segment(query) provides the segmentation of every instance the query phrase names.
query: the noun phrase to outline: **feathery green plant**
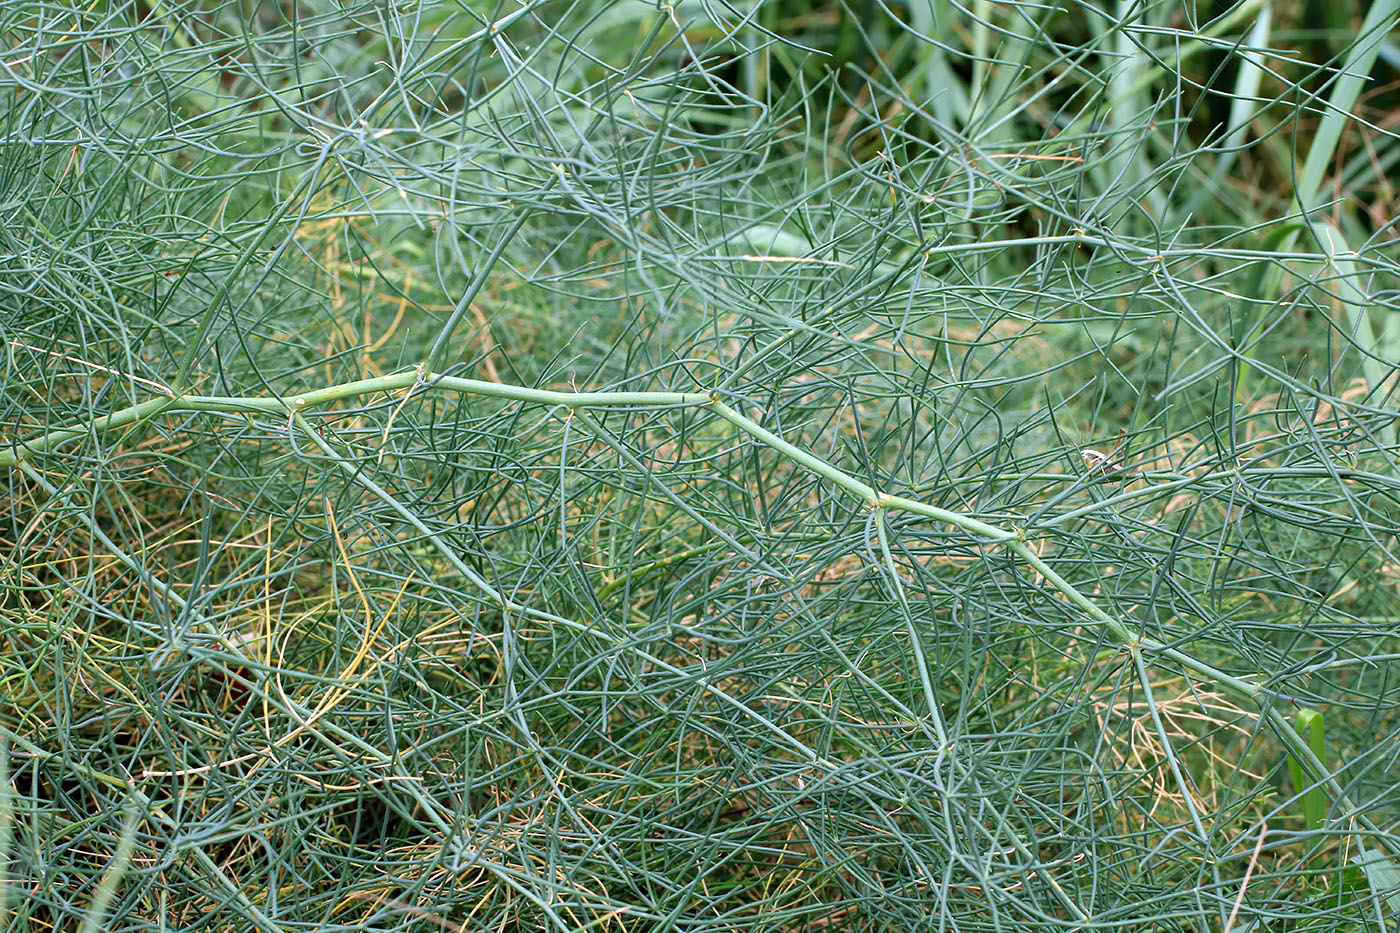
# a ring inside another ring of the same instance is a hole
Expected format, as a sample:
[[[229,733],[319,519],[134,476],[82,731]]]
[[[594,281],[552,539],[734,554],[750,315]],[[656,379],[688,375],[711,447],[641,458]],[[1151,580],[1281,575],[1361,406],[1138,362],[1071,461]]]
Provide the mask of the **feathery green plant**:
[[[253,930],[1390,930],[1400,907],[1400,722],[1400,450],[1395,445],[1400,256],[1394,235],[1393,5],[916,3],[324,3],[19,3],[0,9],[0,464],[7,490],[0,557],[0,911],[9,930]]]

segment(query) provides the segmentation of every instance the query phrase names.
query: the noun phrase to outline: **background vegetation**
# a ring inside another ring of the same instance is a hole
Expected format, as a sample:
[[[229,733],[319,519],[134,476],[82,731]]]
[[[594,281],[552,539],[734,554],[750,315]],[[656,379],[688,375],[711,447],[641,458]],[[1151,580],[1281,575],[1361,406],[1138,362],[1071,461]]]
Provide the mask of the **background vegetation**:
[[[14,1],[0,4],[0,460],[0,915],[7,930],[1082,930],[1297,931],[1394,929],[1399,902],[1400,472],[1395,393],[1400,346],[1396,0],[1072,3],[822,0],[634,2]]]

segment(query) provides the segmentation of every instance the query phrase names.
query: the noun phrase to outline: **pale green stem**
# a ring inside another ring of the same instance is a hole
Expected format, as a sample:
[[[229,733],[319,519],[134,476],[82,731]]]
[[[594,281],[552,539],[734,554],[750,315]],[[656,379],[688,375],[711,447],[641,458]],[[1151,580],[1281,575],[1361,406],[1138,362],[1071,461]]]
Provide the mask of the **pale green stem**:
[[[1150,677],[1140,647],[1133,646],[1129,650],[1144,695],[1144,699],[1170,769],[1178,786],[1201,845],[1206,848],[1204,861],[1209,865],[1216,889],[1220,889],[1222,885],[1217,858],[1211,850],[1211,842],[1195,802],[1193,789],[1184,774],[1155,700]],[[1222,904],[1222,922],[1224,917]]]
[[[228,397],[176,395],[151,400],[70,428],[57,429],[11,443],[9,450],[0,450],[0,467],[18,465],[28,476],[53,491],[23,459],[52,450],[65,441],[137,423],[167,412],[272,413],[289,417],[351,479],[368,489],[432,541],[450,562],[500,607],[562,623],[568,621],[511,603],[464,564],[451,548],[390,494],[328,445],[304,419],[302,412],[339,401],[379,393],[433,387],[505,400],[568,408],[647,407],[704,407],[782,456],[828,480],[873,509],[897,509],[958,527],[1018,555],[1057,591],[1094,621],[1102,624],[1120,646],[1179,665],[1241,697],[1267,704],[1263,689],[1150,637],[1134,634],[1122,621],[1108,614],[1035,554],[1024,531],[1003,529],[959,513],[914,500],[881,492],[832,464],[792,444],[720,401],[717,393],[635,392],[566,392],[508,385],[456,377],[424,375],[415,370],[321,388],[286,397]],[[1340,806],[1353,809],[1341,786],[1284,719],[1267,705],[1263,713],[1292,753],[1332,789]],[[89,523],[98,539],[131,566],[138,565]],[[162,584],[159,591],[180,600]],[[1357,817],[1368,828],[1375,829],[1365,817]]]

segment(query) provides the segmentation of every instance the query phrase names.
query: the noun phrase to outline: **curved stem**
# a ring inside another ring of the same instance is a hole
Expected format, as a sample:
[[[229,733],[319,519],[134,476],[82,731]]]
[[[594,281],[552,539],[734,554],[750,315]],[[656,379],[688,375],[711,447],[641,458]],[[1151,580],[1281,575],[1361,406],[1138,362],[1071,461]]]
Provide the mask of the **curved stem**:
[[[426,534],[475,585],[507,607],[509,602],[463,565],[448,548],[372,480],[336,454],[305,422],[303,412],[337,402],[387,392],[438,389],[511,401],[573,409],[633,407],[706,408],[751,438],[829,481],[873,509],[896,509],[955,526],[1017,555],[1064,598],[1105,629],[1116,643],[1145,660],[1160,658],[1192,672],[1234,694],[1262,704],[1261,717],[1271,725],[1292,754],[1332,790],[1340,806],[1353,809],[1342,787],[1277,711],[1268,706],[1269,697],[1259,685],[1246,681],[1158,640],[1133,632],[1123,621],[1109,614],[1046,563],[1032,548],[1025,533],[992,525],[967,515],[908,498],[884,493],[819,457],[800,448],[720,401],[716,392],[558,391],[423,373],[422,368],[329,386],[290,396],[247,397],[174,394],[150,400],[67,428],[60,428],[10,442],[7,449],[0,449],[0,467],[19,466],[32,480],[36,476],[24,459],[50,452],[69,440],[142,423],[166,413],[212,412],[230,414],[262,413],[289,416],[353,480],[365,486]],[[1370,822],[1358,814],[1358,819],[1369,828]],[[535,610],[529,614],[551,618]]]

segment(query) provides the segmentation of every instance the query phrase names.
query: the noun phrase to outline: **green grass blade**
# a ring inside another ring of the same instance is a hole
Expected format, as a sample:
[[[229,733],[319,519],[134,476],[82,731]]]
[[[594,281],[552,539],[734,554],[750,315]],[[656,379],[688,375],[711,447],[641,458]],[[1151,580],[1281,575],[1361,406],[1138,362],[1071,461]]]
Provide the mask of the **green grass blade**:
[[[1305,827],[1311,830],[1320,829],[1326,819],[1327,803],[1325,791],[1308,778],[1302,762],[1290,755],[1287,760],[1296,793],[1300,795]],[[1303,709],[1297,714],[1296,729],[1318,761],[1326,762],[1324,719],[1322,712],[1312,709]]]

